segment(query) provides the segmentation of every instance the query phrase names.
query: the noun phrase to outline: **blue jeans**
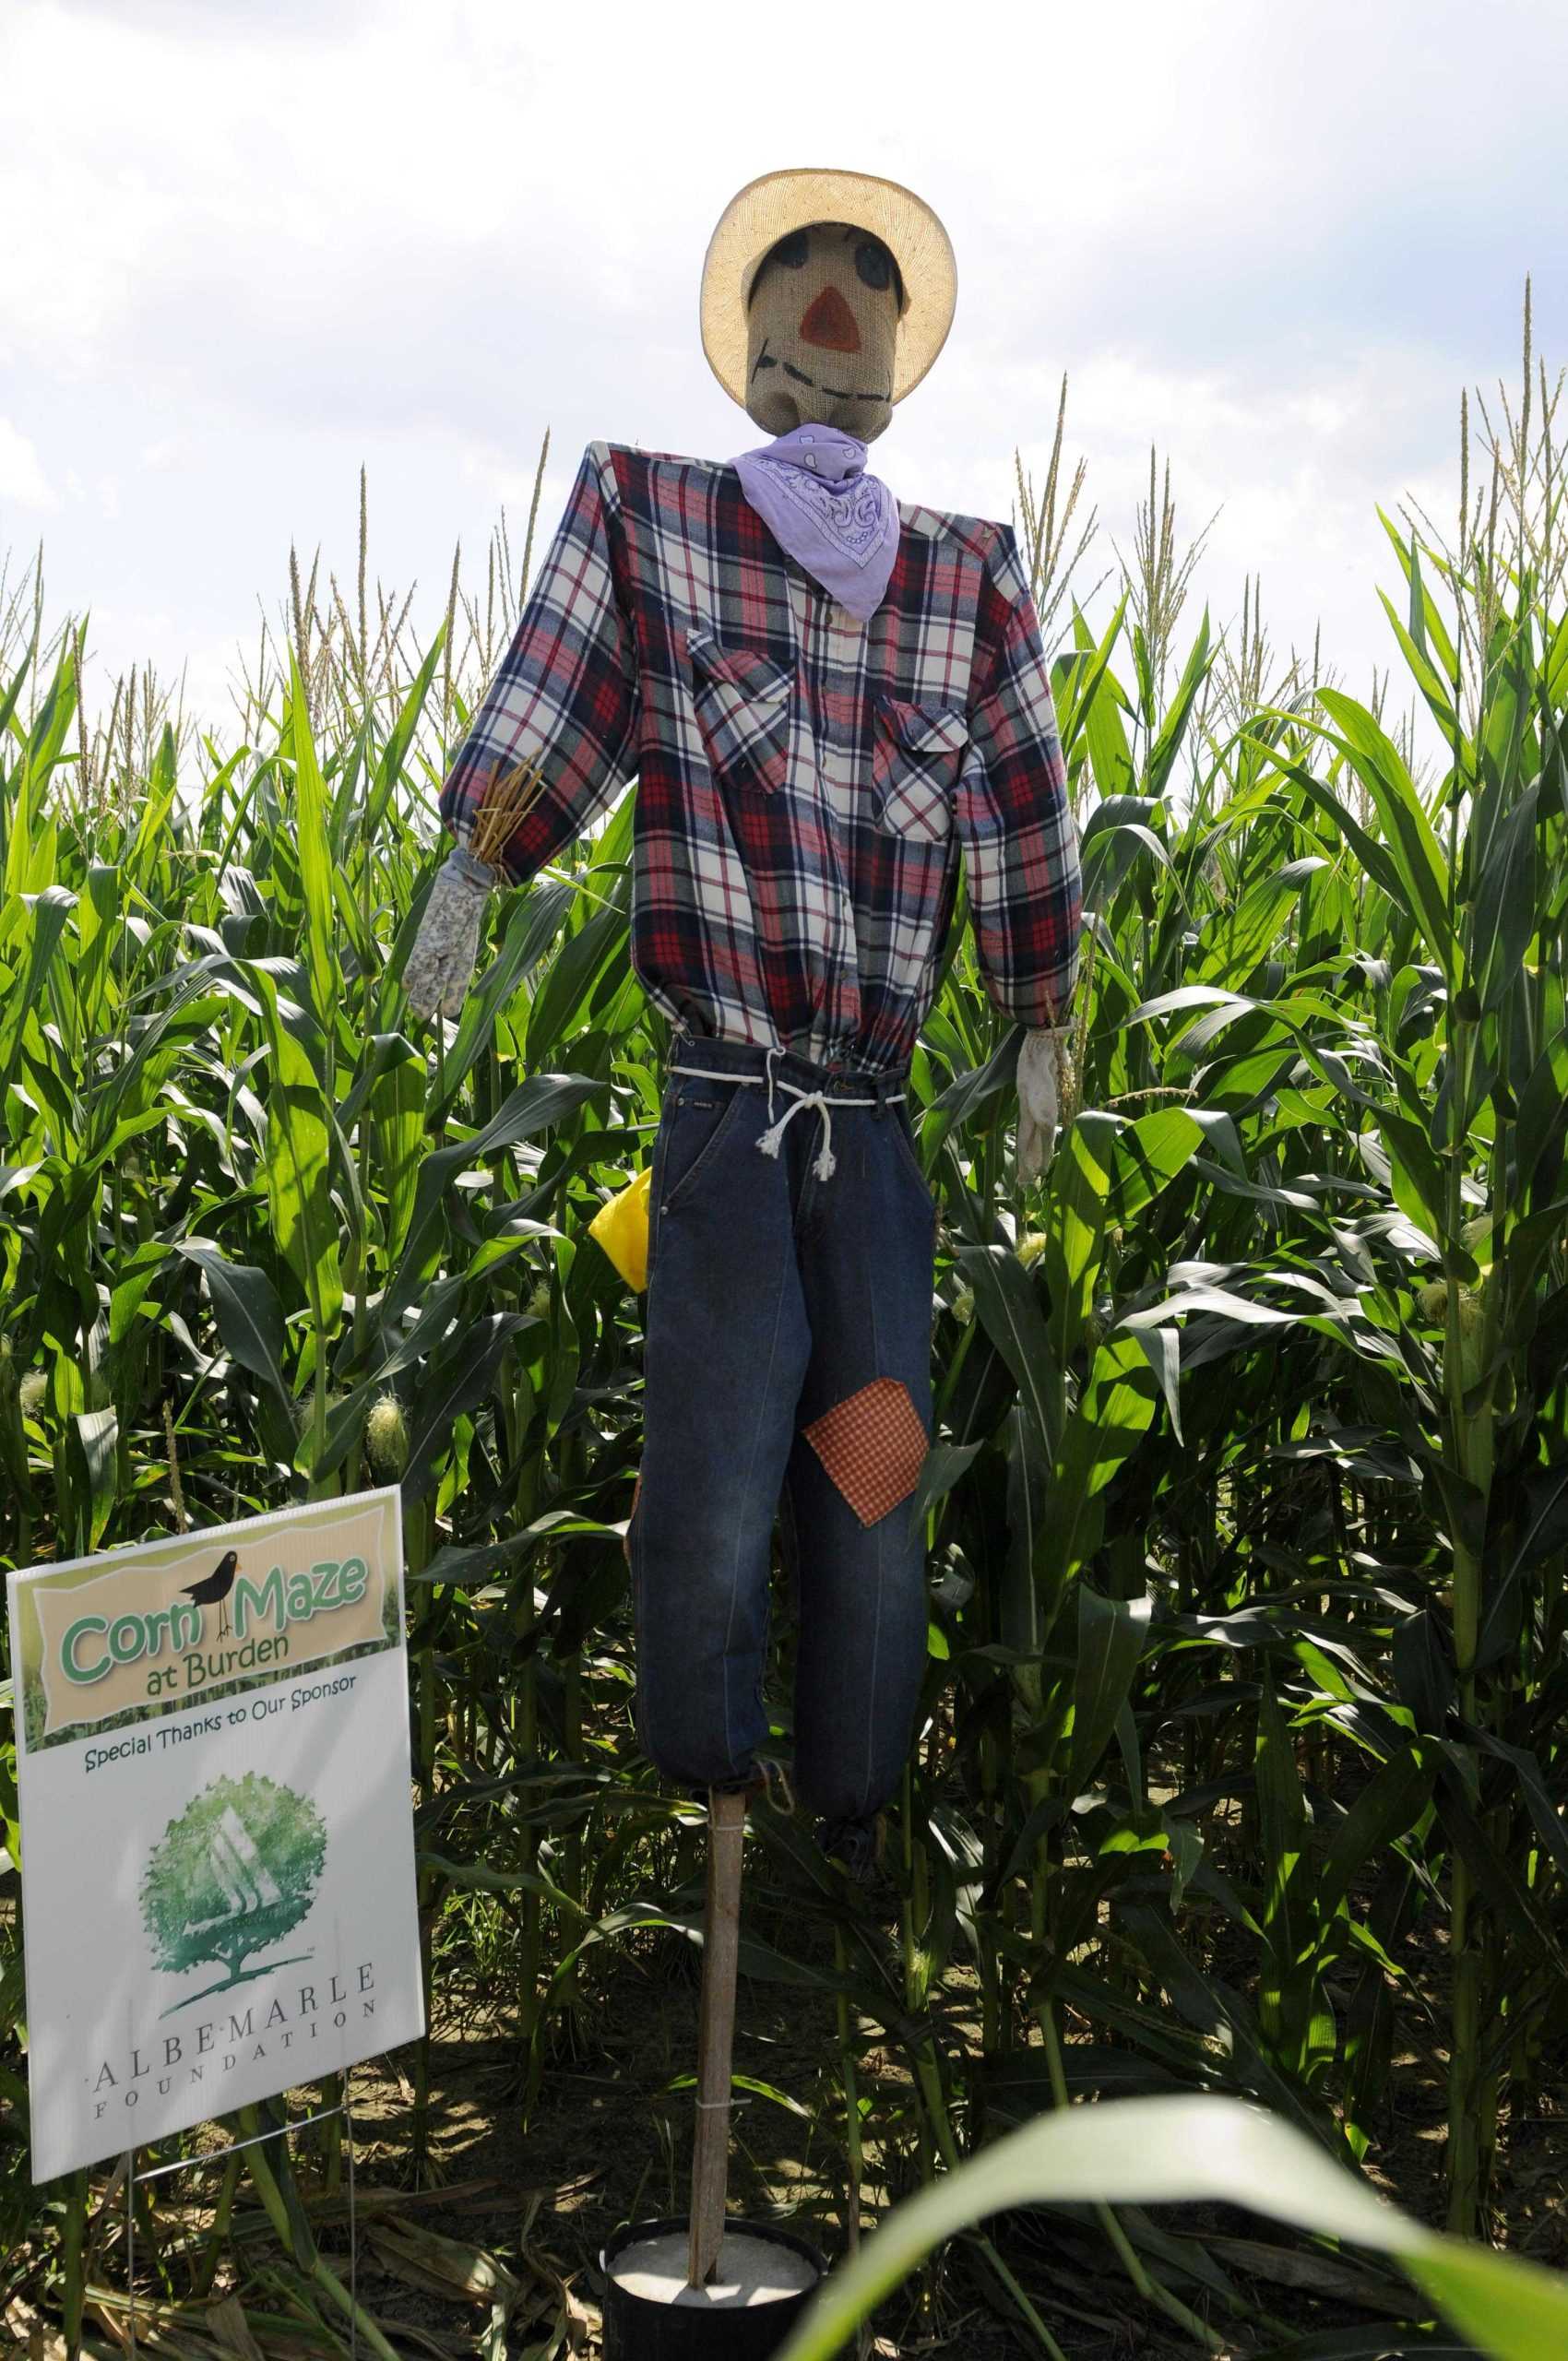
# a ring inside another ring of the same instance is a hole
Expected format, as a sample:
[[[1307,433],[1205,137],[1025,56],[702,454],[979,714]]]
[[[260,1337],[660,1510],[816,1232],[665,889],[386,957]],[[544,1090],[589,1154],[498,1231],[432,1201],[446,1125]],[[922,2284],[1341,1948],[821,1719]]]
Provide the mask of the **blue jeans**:
[[[931,1343],[936,1203],[924,1180],[904,1106],[890,1099],[908,1077],[833,1071],[793,1053],[677,1034],[662,1101],[650,1187],[643,1454],[627,1534],[636,1636],[636,1732],[644,1754],[670,1784],[695,1790],[747,1784],[768,1733],[762,1691],[769,1635],[771,1540],[776,1511],[783,1511],[799,1593],[792,1780],[805,1807],[833,1821],[867,1824],[896,1790],[909,1749],[927,1655],[924,1519],[910,1527],[911,1497],[932,1434]],[[822,1092],[827,1112],[790,1094]]]

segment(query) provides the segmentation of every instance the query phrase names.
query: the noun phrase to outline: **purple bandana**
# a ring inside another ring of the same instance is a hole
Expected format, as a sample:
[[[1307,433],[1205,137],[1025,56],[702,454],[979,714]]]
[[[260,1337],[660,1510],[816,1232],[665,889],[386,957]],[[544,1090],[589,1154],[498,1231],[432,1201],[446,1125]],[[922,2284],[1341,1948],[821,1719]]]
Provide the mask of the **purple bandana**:
[[[809,422],[733,459],[745,498],[763,518],[785,551],[805,567],[830,595],[863,623],[884,598],[897,547],[900,523],[897,501],[882,480],[864,471],[868,446],[846,432]]]

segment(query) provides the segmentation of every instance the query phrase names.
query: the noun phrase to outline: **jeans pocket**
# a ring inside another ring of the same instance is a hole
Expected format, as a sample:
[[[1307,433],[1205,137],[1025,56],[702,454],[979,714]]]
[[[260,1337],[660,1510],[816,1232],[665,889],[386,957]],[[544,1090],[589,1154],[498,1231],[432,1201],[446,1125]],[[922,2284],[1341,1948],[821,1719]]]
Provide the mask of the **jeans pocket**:
[[[717,1101],[675,1097],[661,1124],[665,1151],[659,1175],[653,1185],[660,1216],[672,1212],[687,1198],[697,1180],[711,1167],[745,1099],[748,1086],[737,1080]]]
[[[648,1234],[646,1263],[645,1324],[647,1320],[658,1256],[661,1186],[671,1122],[676,1102],[671,1096],[663,1104],[650,1157],[650,1181],[648,1196]]]
[[[904,1101],[890,1103],[891,1127],[895,1155],[920,1191],[934,1230],[940,1209],[940,1202],[930,1183],[920,1162],[912,1125]]]

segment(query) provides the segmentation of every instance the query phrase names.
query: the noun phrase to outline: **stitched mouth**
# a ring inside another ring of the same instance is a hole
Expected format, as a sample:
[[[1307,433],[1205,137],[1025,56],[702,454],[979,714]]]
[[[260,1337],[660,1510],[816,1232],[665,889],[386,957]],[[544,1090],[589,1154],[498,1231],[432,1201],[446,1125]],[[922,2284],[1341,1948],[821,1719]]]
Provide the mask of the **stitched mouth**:
[[[788,379],[834,398],[882,403],[892,401],[890,390],[883,392],[865,392],[849,388],[837,388],[825,385],[793,365],[767,353],[765,344],[752,373],[754,380],[766,368],[781,368]]]

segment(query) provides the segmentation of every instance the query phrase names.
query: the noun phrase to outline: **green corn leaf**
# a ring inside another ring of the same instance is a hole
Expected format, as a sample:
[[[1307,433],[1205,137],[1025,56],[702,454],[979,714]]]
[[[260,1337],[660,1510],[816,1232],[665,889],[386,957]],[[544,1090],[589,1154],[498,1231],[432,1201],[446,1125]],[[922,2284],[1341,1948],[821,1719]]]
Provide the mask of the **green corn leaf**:
[[[269,1384],[286,1408],[291,1406],[291,1394],[284,1373],[285,1331],[282,1310],[267,1274],[258,1266],[232,1263],[215,1242],[196,1237],[175,1241],[173,1250],[196,1264],[206,1281],[220,1338],[231,1357]]]
[[[384,1251],[388,1261],[395,1261],[402,1248],[412,1216],[420,1168],[425,1151],[427,1077],[424,1062],[402,1034],[378,1036],[368,1047],[373,1060],[368,1100],[370,1130],[375,1151],[375,1169],[386,1205]]]
[[[1389,2254],[1484,2354],[1499,2361],[1540,2361],[1568,2345],[1568,2283],[1537,2263],[1434,2232],[1376,2195],[1305,2134],[1258,2106],[1220,2095],[1157,2095],[1100,2101],[1033,2121],[992,2143],[897,2205],[848,2265],[830,2274],[778,2354],[778,2361],[833,2361],[861,2319],[929,2254],[962,2229],[1012,2207],[1094,2201],[1123,2206],[1206,2200],[1245,2206],[1326,2237]]]
[[[1070,1794],[1083,1787],[1092,1774],[1127,1703],[1130,1687],[1147,1639],[1153,1600],[1146,1596],[1131,1600],[1105,1597],[1082,1582],[1076,1591],[1078,1609],[1071,1752],[1064,1785]]]
[[[445,1231],[442,1210],[447,1188],[459,1172],[496,1152],[568,1118],[581,1106],[604,1092],[605,1085],[591,1077],[547,1074],[529,1077],[512,1093],[489,1124],[467,1141],[426,1154],[420,1164],[411,1215],[399,1263],[387,1287],[381,1312],[385,1322],[396,1320],[414,1300],[424,1283],[433,1275]]]
[[[1097,1547],[1102,1522],[1098,1498],[1152,1423],[1155,1379],[1138,1336],[1123,1329],[1112,1334],[1098,1347],[1077,1404],[1066,1426],[1054,1474],[1050,1516],[1043,1537],[1042,1589],[1047,1629],[1062,1588]]]
[[[1166,1107],[1145,1116],[1118,1133],[1113,1145],[1113,1178],[1108,1204],[1109,1220],[1124,1226],[1134,1218],[1182,1171],[1204,1142],[1204,1126],[1194,1115],[1183,1108]]]
[[[380,839],[399,782],[403,778],[417,729],[445,644],[446,627],[444,620],[434,635],[431,646],[389,730],[366,795],[362,835],[368,845]]]
[[[1328,782],[1321,781],[1302,765],[1270,750],[1282,776],[1291,781],[1327,819],[1336,836],[1347,845],[1360,871],[1384,891],[1392,906],[1402,910],[1409,905],[1399,862],[1392,848],[1362,824],[1348,802]],[[1248,730],[1253,731],[1263,716],[1255,716]],[[1278,708],[1267,708],[1265,713],[1280,718]],[[1443,941],[1448,939],[1445,921]]]
[[[1064,757],[1070,756],[1088,718],[1107,673],[1131,592],[1131,584],[1126,586],[1098,647],[1075,599],[1074,604],[1074,629],[1078,649],[1091,658],[1074,693],[1061,700],[1058,715],[1060,741]]]
[[[1037,1656],[1044,1646],[1049,1629],[1045,1605],[1037,1587],[1037,1571],[1043,1561],[1045,1530],[1051,1513],[1051,1463],[1034,1418],[1021,1400],[1010,1406],[1004,1425],[1007,1458],[1006,1500],[1007,1548],[1000,1576],[997,1622],[1003,1644],[1027,1658]]]
[[[1307,1817],[1294,1760],[1292,1738],[1275,1695],[1270,1660],[1265,1653],[1262,1660],[1254,1756],[1254,1773],[1266,1887],[1262,1922],[1268,1949],[1259,1983],[1258,2008],[1261,2031],[1291,2072],[1305,2073],[1311,2059],[1311,2021],[1315,1978],[1313,1968],[1315,1919],[1311,1898],[1311,1867],[1307,1855]]]
[[[339,971],[334,912],[332,854],[328,836],[327,798],[311,729],[307,703],[293,648],[291,644],[287,734],[294,771],[296,844],[304,905],[304,966],[310,980],[313,1011],[325,1030],[332,1025],[338,1003]]]
[[[564,880],[540,880],[526,896],[517,896],[508,918],[505,938],[467,998],[456,1038],[445,1059],[445,1097],[438,1108],[433,1100],[427,1119],[434,1122],[454,1102],[474,1065],[494,1036],[497,1023],[522,982],[557,940],[576,897],[575,886]]]
[[[1524,960],[1538,925],[1537,863],[1538,786],[1526,789],[1497,825],[1478,884],[1467,946],[1467,966],[1484,1016],[1496,1007],[1522,976]]]
[[[594,991],[608,967],[624,964],[630,921],[618,901],[598,910],[561,946],[534,1000],[528,1020],[528,1056],[535,1064],[554,1054],[587,1014]]]
[[[119,1420],[113,1406],[74,1413],[69,1424],[77,1460],[77,1478],[87,1511],[85,1524],[78,1525],[81,1555],[98,1548],[115,1508],[118,1491]]]
[[[1057,1368],[1067,1369],[1083,1337],[1100,1265],[1108,1217],[1107,1205],[1115,1169],[1115,1118],[1087,1109],[1070,1126],[1051,1168],[1051,1195],[1043,1261],[1051,1299],[1049,1325],[1050,1348]],[[1058,1439],[1047,1435],[1054,1451]]]
[[[1126,705],[1125,695],[1107,664],[1098,671],[1093,691],[1084,698],[1081,728],[1096,785],[1101,797],[1117,796],[1134,792],[1138,785],[1122,714]]]
[[[1010,1251],[975,1246],[961,1246],[956,1258],[974,1295],[976,1315],[1015,1379],[1022,1401],[1046,1450],[1054,1451],[1058,1421],[1052,1373],[1056,1366],[1045,1323],[1029,1275]]]
[[[42,624],[41,613],[35,612],[33,627],[26,650],[8,687],[0,691],[0,742],[12,730],[14,717],[23,685],[30,671]],[[0,782],[10,784],[4,768],[0,765]]]
[[[339,1222],[329,1186],[330,1133],[321,1086],[307,1051],[282,1021],[274,980],[256,963],[240,962],[258,997],[261,1023],[270,1054],[267,1100],[267,1133],[263,1162],[275,1240],[311,1305],[319,1349],[338,1323],[344,1300],[339,1254]]]
[[[127,878],[158,907],[169,898],[160,882],[172,867],[169,856],[172,823],[178,788],[176,752],[172,729],[165,722],[156,754],[148,773],[147,789],[135,839],[123,865]]]
[[[1446,973],[1452,970],[1455,949],[1448,916],[1448,878],[1446,863],[1402,756],[1371,714],[1354,700],[1324,686],[1318,691],[1319,700],[1342,734],[1324,732],[1348,757],[1376,810],[1386,844],[1409,906],[1419,920],[1430,953]]]
[[[0,1089],[12,1078],[25,1032],[30,1028],[36,1034],[53,969],[61,954],[67,921],[77,906],[77,895],[52,884],[38,893],[23,922],[27,961],[25,978],[19,989],[10,989],[0,1002]]]
[[[1450,691],[1413,629],[1408,629],[1389,598],[1380,588],[1377,594],[1414,677],[1442,734],[1444,745],[1452,747],[1455,736],[1455,714]],[[1461,749],[1466,742],[1461,731]]]
[[[400,1483],[405,1501],[418,1499],[434,1479],[434,1458],[448,1445],[456,1419],[477,1405],[489,1391],[507,1339],[527,1323],[525,1314],[509,1312],[489,1314],[467,1325],[454,1345],[434,1366],[416,1392],[409,1418],[410,1456]]]
[[[1392,544],[1410,590],[1409,631],[1425,655],[1435,653],[1435,661],[1444,684],[1453,681],[1458,669],[1457,654],[1442,615],[1421,574],[1419,547],[1413,532],[1408,542],[1380,506],[1376,511]]]
[[[56,832],[53,819],[45,812],[45,796],[52,776],[62,755],[66,731],[75,714],[78,691],[75,635],[65,635],[53,675],[26,739],[22,755],[7,785],[8,833],[5,850],[4,896],[42,892],[54,883]]]
[[[1534,1893],[1521,1880],[1511,1863],[1501,1857],[1465,1793],[1463,1779],[1449,1741],[1438,1740],[1445,1758],[1432,1796],[1438,1817],[1498,1918],[1517,1943],[1522,1959],[1545,1959],[1559,1977],[1568,1977],[1568,1960],[1558,1934]]]
[[[1379,1857],[1420,1818],[1430,1801],[1437,1767],[1435,1752],[1416,1741],[1401,1748],[1382,1764],[1360,1791],[1341,1821],[1314,1878],[1313,1902],[1323,1933],[1347,1901],[1352,1883],[1371,1858]]]
[[[1288,908],[1302,895],[1313,876],[1327,871],[1330,865],[1323,856],[1312,855],[1289,862],[1273,875],[1254,880],[1235,901],[1222,907],[1208,926],[1198,968],[1205,979],[1223,987],[1238,988],[1248,982],[1278,944]]]
[[[1149,755],[1146,778],[1147,792],[1156,797],[1163,796],[1199,693],[1212,667],[1209,642],[1210,621],[1206,606],[1177,688],[1169,705]]]
[[[1101,804],[1086,827],[1082,848],[1082,904],[1087,912],[1102,910],[1113,897],[1132,867],[1140,848],[1152,856],[1157,868],[1168,873],[1173,889],[1180,895],[1181,887],[1167,848],[1153,830],[1141,822],[1123,820],[1095,826],[1105,808]]]

